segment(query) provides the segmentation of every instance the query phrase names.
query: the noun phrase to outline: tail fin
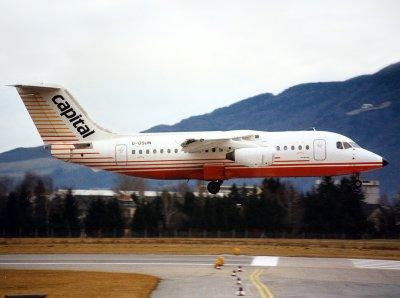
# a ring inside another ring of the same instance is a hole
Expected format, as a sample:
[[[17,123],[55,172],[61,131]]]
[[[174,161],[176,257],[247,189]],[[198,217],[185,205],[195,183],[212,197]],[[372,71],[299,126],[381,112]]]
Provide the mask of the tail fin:
[[[112,133],[102,128],[90,119],[87,114],[67,90],[61,87],[54,86],[14,85],[18,92],[34,123],[45,144],[68,143],[73,143],[85,141],[91,141],[104,138],[111,135]]]

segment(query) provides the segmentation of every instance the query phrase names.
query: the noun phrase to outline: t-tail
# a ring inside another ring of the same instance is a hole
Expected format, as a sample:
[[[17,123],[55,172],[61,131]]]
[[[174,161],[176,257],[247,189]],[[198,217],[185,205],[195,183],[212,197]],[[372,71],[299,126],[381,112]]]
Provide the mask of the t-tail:
[[[56,86],[26,85],[14,85],[18,92],[34,123],[45,145],[70,144],[85,142],[89,142],[110,137],[112,133],[102,128],[89,118],[87,114],[68,91],[62,87]]]

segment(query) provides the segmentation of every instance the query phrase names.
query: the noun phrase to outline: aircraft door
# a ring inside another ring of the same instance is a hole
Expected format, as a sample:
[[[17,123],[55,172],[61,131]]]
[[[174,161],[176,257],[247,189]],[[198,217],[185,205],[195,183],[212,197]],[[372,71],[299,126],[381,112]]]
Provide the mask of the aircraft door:
[[[117,165],[127,165],[127,145],[123,144],[119,144],[115,146],[115,160]]]
[[[314,160],[318,161],[322,161],[326,159],[326,140],[322,139],[315,139],[313,143]]]

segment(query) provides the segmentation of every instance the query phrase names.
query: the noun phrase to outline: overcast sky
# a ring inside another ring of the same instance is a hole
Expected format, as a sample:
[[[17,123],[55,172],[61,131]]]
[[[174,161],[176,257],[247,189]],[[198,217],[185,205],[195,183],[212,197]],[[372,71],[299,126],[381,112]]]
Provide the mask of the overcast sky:
[[[104,127],[117,132],[137,132],[158,124],[173,124],[186,117],[207,112],[257,94],[267,92],[278,93],[295,84],[316,81],[343,80],[357,75],[374,72],[389,64],[400,61],[400,1],[231,1],[188,1],[116,1],[8,1],[0,0],[0,152],[20,146],[26,147],[43,144],[15,90],[4,84],[38,82],[59,84],[67,87],[94,120]]]

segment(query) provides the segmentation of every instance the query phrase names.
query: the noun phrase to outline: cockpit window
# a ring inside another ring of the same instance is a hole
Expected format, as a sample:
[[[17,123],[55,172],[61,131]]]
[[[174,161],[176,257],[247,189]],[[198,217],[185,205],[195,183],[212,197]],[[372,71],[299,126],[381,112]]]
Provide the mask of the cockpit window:
[[[350,145],[354,148],[361,148],[357,143],[353,142],[349,142]]]
[[[342,142],[337,142],[336,145],[338,149],[343,149],[343,147]]]
[[[343,145],[344,149],[348,149],[353,147],[347,142],[343,142]]]

